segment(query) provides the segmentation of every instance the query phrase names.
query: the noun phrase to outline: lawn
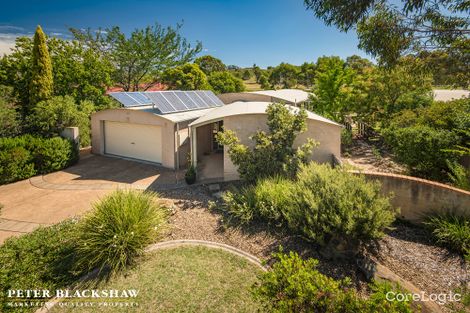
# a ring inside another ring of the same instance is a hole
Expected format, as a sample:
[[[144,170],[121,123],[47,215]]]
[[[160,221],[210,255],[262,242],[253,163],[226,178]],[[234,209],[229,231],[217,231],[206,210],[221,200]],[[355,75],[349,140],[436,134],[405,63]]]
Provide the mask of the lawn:
[[[182,247],[164,249],[149,253],[141,264],[126,275],[120,276],[100,284],[96,289],[139,289],[137,301],[140,306],[132,308],[121,308],[120,312],[255,312],[259,307],[251,297],[250,288],[257,280],[257,275],[261,272],[260,268],[240,257],[222,250],[203,247],[186,246]],[[56,304],[52,312],[114,312],[116,308],[109,307],[83,308],[67,308]]]

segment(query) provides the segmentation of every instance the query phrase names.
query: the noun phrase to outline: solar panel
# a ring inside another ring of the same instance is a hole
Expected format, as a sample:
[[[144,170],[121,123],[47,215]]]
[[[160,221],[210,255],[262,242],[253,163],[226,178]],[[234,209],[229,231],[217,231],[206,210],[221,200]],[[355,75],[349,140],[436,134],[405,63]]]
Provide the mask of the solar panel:
[[[139,102],[132,98],[124,92],[118,92],[116,93],[110,93],[110,97],[111,96],[119,102],[125,107],[132,107],[141,105]]]
[[[175,95],[173,91],[169,91],[165,92],[162,92],[163,97],[165,97],[171,104],[175,109],[177,111],[184,111],[188,110],[188,106],[187,108],[184,103]]]
[[[118,92],[110,93],[110,96],[117,100],[125,107],[134,107],[152,105],[163,114],[193,110],[210,108],[212,107],[223,106],[223,102],[211,91],[155,91],[153,92]]]
[[[146,92],[145,94],[152,102],[163,114],[177,111],[166,99],[166,98],[162,96],[162,93],[158,92]]]
[[[200,97],[194,92],[187,92],[187,95],[197,104],[198,108],[209,108],[209,105]]]
[[[141,92],[128,92],[127,94],[136,100],[143,105],[151,105],[152,103],[149,98],[145,96],[146,95]]]
[[[175,91],[174,94],[185,104],[188,109],[192,110],[197,109],[199,108],[197,104],[189,97],[188,92],[180,91]]]

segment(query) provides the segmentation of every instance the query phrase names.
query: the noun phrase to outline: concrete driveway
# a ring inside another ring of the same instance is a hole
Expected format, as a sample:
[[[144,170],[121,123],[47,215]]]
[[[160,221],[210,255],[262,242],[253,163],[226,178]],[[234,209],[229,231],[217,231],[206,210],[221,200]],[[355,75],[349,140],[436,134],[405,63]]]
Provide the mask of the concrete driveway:
[[[117,188],[128,188],[156,190],[170,188],[177,186],[181,173],[166,169],[153,165],[115,158],[91,155],[85,157],[77,164],[64,170],[42,176],[38,176],[11,184],[0,186],[0,203],[3,207],[0,213],[0,244],[8,237],[29,232],[40,226],[53,224],[83,213],[89,210],[94,202]]]

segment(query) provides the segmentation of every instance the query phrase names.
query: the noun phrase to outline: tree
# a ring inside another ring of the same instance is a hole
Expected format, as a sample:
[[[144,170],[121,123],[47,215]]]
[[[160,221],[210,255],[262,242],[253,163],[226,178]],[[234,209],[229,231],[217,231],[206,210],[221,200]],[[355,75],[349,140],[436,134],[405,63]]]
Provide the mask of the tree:
[[[317,68],[315,81],[314,96],[311,97],[310,105],[312,110],[317,113],[325,116],[339,122],[343,121],[346,113],[351,110],[350,105],[350,99],[352,92],[351,85],[353,78],[353,72],[345,66],[345,62],[338,57],[320,57],[317,62]]]
[[[429,69],[433,77],[433,86],[450,86],[454,88],[460,88],[467,89],[470,85],[470,72],[469,68],[470,60],[470,53],[462,54],[457,50],[451,51],[436,50],[434,51],[422,51],[417,56]]]
[[[27,113],[37,102],[48,99],[52,95],[53,87],[52,65],[46,41],[46,37],[40,26],[38,24],[34,37],[34,43],[32,53],[31,75],[30,86],[29,85],[30,95],[29,104],[27,108]]]
[[[269,82],[269,78],[267,74],[265,73],[263,73],[260,77],[259,82],[262,89],[269,89],[271,86]]]
[[[214,72],[219,72],[228,70],[227,69],[227,68],[223,62],[219,59],[209,55],[199,57],[195,59],[194,63],[198,65],[201,70],[207,75],[209,75]]]
[[[94,104],[87,100],[81,101],[78,105],[71,96],[57,96],[45,101],[39,102],[27,118],[26,122],[28,125],[31,132],[46,137],[54,137],[59,136],[62,131],[67,127],[79,127],[80,143],[83,146],[88,146],[91,144],[90,137],[90,116],[94,111],[95,107]]]
[[[252,75],[249,69],[245,69],[243,72],[242,76],[243,80],[248,80],[250,79]]]
[[[260,67],[255,64],[254,63],[252,69],[256,79],[257,84],[261,82],[259,81],[263,72]]]
[[[214,72],[208,76],[208,81],[214,92],[219,93],[223,93],[240,92],[246,90],[242,80],[233,76],[230,72],[226,71],[221,72]]]
[[[170,89],[185,90],[199,90],[210,89],[210,85],[208,83],[207,77],[197,64],[188,63],[183,65],[168,69],[168,70],[163,73],[161,78],[164,83],[169,85]]]
[[[163,27],[157,23],[153,26],[148,26],[143,29],[135,29],[128,38],[117,26],[102,31],[70,29],[76,39],[98,52],[105,58],[109,59],[115,68],[113,79],[126,91],[146,90],[161,78],[161,74],[167,69],[187,63],[192,61],[202,48],[202,44],[199,42],[193,47],[179,32],[182,26],[178,23],[175,28],[171,27]]]
[[[269,82],[274,86],[279,85],[285,88],[292,88],[297,84],[297,80],[299,72],[297,67],[293,65],[286,63],[282,63],[274,68],[271,72],[269,78]]]
[[[230,130],[225,130],[217,134],[217,140],[223,145],[227,145],[229,156],[232,161],[238,168],[241,178],[247,181],[252,182],[260,178],[278,175],[294,176],[300,165],[306,162],[311,154],[313,149],[317,145],[312,139],[308,139],[306,143],[296,148],[293,147],[294,141],[298,135],[307,129],[306,123],[307,115],[306,111],[302,109],[294,113],[285,104],[275,103],[271,103],[266,110],[267,116],[267,124],[269,129],[268,133],[260,130],[251,137],[254,142],[254,148],[251,149],[245,145],[241,144],[235,132]]]
[[[307,87],[311,87],[314,84],[316,67],[314,63],[312,63],[304,62],[300,67],[300,72],[298,78],[299,83]]]
[[[110,99],[105,93],[106,89],[113,84],[111,77],[113,69],[112,64],[93,50],[76,41],[65,40],[51,37],[46,39],[51,58],[53,73],[53,96],[62,95],[60,96],[70,95],[74,97],[77,101],[90,100],[100,107],[104,108],[110,106]],[[1,79],[0,84],[13,87],[13,94],[20,104],[26,106],[29,102],[30,93],[28,89],[31,79],[31,64],[33,45],[33,41],[28,37],[19,37],[11,54],[4,56],[0,61],[0,66],[6,73]]]
[[[314,12],[316,16],[324,20],[327,25],[333,25],[346,32],[355,28],[359,38],[359,47],[378,59],[382,64],[393,65],[398,61],[400,57],[413,51],[432,50],[437,48],[469,50],[470,42],[468,38],[470,21],[468,17],[470,6],[467,0],[450,0],[446,1],[420,0],[383,1],[379,0],[360,0],[352,2],[347,0],[303,0],[306,7]]]

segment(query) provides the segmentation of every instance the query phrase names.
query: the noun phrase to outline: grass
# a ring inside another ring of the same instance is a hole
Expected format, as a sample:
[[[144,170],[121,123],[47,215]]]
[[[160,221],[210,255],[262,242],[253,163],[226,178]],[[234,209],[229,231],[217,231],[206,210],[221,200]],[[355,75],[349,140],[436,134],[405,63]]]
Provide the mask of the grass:
[[[470,261],[470,219],[451,214],[443,214],[429,217],[425,223],[425,224],[432,232],[438,243],[451,249],[463,254]]]
[[[248,80],[243,80],[243,82],[245,86],[246,91],[257,91],[262,90],[261,85],[256,82],[256,78],[253,76]]]
[[[159,250],[148,254],[145,261],[125,275],[116,276],[109,281],[100,283],[97,289],[139,289],[139,295],[136,301],[140,304],[137,308],[118,309],[110,307],[90,308],[68,308],[57,305],[52,312],[114,312],[118,311],[123,312],[256,312],[260,307],[252,298],[250,288],[257,280],[257,276],[261,271],[257,266],[240,257],[222,250],[199,247],[184,246],[175,248]]]

